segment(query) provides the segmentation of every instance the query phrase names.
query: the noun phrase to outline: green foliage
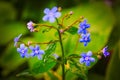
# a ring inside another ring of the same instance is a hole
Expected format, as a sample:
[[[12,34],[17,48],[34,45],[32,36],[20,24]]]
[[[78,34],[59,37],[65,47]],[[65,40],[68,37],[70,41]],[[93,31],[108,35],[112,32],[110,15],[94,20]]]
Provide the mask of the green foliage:
[[[119,80],[120,78],[120,74],[119,76],[120,72],[120,68],[119,70],[120,66],[120,61],[119,57],[120,49],[119,51],[120,47],[120,42],[119,40],[118,44],[117,44],[115,49],[114,50],[113,54],[111,54],[112,56],[110,61],[108,65],[107,73],[106,78],[105,80]]]
[[[35,74],[46,72],[55,66],[56,62],[52,60],[49,59],[48,61],[43,61],[41,60],[35,63],[32,68],[32,73],[36,73]]]
[[[86,80],[87,80],[87,70],[88,70],[86,66],[84,65],[82,65],[78,62],[74,60],[71,60],[70,65],[70,72],[74,73],[75,74],[81,78],[81,79]]]
[[[44,57],[47,58],[48,58],[50,54],[54,52],[56,48],[56,43],[50,43],[52,44],[48,44],[47,49],[46,48]]]
[[[74,27],[72,27],[68,30],[66,31],[73,35],[76,34],[77,34],[78,28]]]

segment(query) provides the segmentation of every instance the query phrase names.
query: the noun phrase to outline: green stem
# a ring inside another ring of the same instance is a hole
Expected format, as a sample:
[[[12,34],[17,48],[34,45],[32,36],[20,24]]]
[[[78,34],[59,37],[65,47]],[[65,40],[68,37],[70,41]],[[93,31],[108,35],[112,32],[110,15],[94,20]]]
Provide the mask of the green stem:
[[[64,52],[62,40],[60,31],[58,30],[60,29],[57,29],[59,36],[60,44],[62,52],[62,80],[65,80],[65,70],[64,63],[65,65],[64,58]]]

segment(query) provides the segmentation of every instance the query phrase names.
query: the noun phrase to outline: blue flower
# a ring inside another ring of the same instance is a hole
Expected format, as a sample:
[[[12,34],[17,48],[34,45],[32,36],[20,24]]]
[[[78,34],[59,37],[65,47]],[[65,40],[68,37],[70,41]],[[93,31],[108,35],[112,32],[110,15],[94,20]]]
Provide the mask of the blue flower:
[[[84,21],[80,23],[78,31],[78,34],[86,34],[88,31],[85,29],[88,28],[90,27],[90,24],[87,24],[87,20],[84,20]]]
[[[90,42],[91,38],[90,40],[90,33],[86,33],[88,34],[81,34],[81,37],[80,42],[83,42],[85,47],[86,45],[87,47],[87,43]]]
[[[44,51],[39,49],[41,48],[37,45],[35,47],[31,46],[29,47],[32,51],[31,55],[32,57],[37,56],[38,56],[38,59],[42,59],[42,54],[44,54]]]
[[[27,28],[31,31],[29,32],[34,32],[34,28],[33,24],[35,24],[31,21],[30,20],[27,24]]]
[[[28,48],[27,47],[26,48],[24,44],[20,44],[20,48],[17,48],[17,50],[20,54],[22,58],[27,57],[28,59],[29,55],[27,52],[28,52]]]
[[[105,57],[109,56],[111,54],[106,50],[108,50],[108,46],[107,46],[103,48],[102,52]]]
[[[47,8],[46,7],[44,11],[45,15],[43,18],[43,21],[48,21],[52,23],[55,22],[55,18],[59,18],[61,15],[60,11],[59,13],[57,7],[53,7],[51,10]]]
[[[14,46],[17,46],[17,43],[22,35],[21,33],[19,36],[14,38]]]
[[[79,61],[82,65],[84,62],[86,66],[90,66],[91,61],[92,62],[95,62],[95,60],[92,56],[91,58],[92,55],[92,52],[90,51],[88,51],[86,55],[86,53],[82,53],[81,56],[81,57]]]

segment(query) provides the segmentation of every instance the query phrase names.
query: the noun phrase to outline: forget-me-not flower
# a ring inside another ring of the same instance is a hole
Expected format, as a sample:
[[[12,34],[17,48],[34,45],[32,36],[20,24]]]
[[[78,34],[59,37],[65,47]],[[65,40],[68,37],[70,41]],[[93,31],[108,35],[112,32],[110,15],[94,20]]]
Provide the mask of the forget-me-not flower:
[[[14,46],[18,45],[17,44],[17,43],[22,35],[21,33],[19,36],[14,38]]]
[[[90,33],[86,33],[88,34],[81,34],[80,42],[83,42],[85,47],[86,45],[87,47],[87,43],[90,42],[91,38],[90,40]]]
[[[28,59],[29,55],[28,53],[28,49],[27,46],[26,48],[24,44],[20,44],[20,48],[17,48],[17,50],[20,54],[20,55],[22,58],[27,57]]]
[[[106,50],[108,50],[108,46],[107,46],[103,48],[102,51],[103,55],[106,57],[110,55],[110,53]]]
[[[49,8],[45,8],[44,12],[45,14],[44,18],[43,16],[43,21],[48,21],[52,23],[55,22],[55,18],[58,18],[62,15],[60,14],[62,13],[58,12],[58,8],[56,7],[54,7],[50,10]]]
[[[80,23],[78,31],[78,34],[86,34],[88,31],[85,29],[88,28],[90,27],[90,24],[87,24],[87,20],[84,20],[84,21]]]
[[[37,56],[38,56],[38,59],[42,59],[42,54],[44,54],[44,51],[39,49],[41,48],[37,45],[35,47],[31,46],[29,47],[32,51],[31,55],[32,57]]]
[[[91,61],[92,62],[95,62],[95,60],[92,56],[91,58],[92,55],[92,52],[90,51],[88,51],[86,55],[86,53],[82,53],[81,56],[81,57],[79,61],[82,65],[84,62],[86,66],[90,66]]]
[[[29,32],[34,32],[34,28],[33,24],[35,24],[31,21],[30,20],[27,24],[27,28],[31,31]]]

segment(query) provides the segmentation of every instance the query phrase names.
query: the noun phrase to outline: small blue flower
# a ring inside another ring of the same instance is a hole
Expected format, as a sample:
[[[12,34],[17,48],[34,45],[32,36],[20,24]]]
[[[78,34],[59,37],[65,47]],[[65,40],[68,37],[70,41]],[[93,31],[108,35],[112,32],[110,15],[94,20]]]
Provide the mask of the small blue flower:
[[[102,52],[105,57],[109,56],[111,54],[106,50],[108,50],[108,46],[107,46],[103,48]]]
[[[21,33],[19,36],[14,38],[14,46],[18,45],[17,44],[17,43],[22,35]]]
[[[81,37],[80,42],[83,42],[85,47],[86,45],[87,47],[87,43],[90,42],[91,38],[90,40],[90,33],[86,33],[88,34],[81,34]]]
[[[38,56],[38,59],[42,59],[42,54],[44,54],[44,51],[39,49],[41,48],[37,45],[35,47],[31,46],[29,47],[32,51],[31,55],[32,57],[37,56]]]
[[[61,15],[60,11],[59,13],[57,7],[53,7],[51,10],[47,8],[46,7],[44,11],[45,15],[43,18],[43,21],[48,21],[52,23],[55,22],[55,18],[59,18]]]
[[[22,58],[27,57],[28,59],[29,55],[27,52],[28,52],[28,48],[27,47],[26,48],[24,44],[20,44],[20,48],[17,48],[17,50],[20,54]]]
[[[86,66],[90,66],[91,61],[92,62],[95,62],[95,60],[92,56],[91,58],[92,55],[92,52],[90,51],[88,51],[86,55],[86,53],[82,53],[81,56],[81,57],[79,61],[82,65],[84,62]]]
[[[34,28],[33,24],[35,24],[31,21],[30,20],[27,24],[27,28],[31,31],[29,32],[34,32]]]
[[[90,27],[90,24],[87,24],[87,20],[84,20],[84,21],[80,23],[78,31],[78,34],[86,34],[88,31],[85,29],[88,28]]]

